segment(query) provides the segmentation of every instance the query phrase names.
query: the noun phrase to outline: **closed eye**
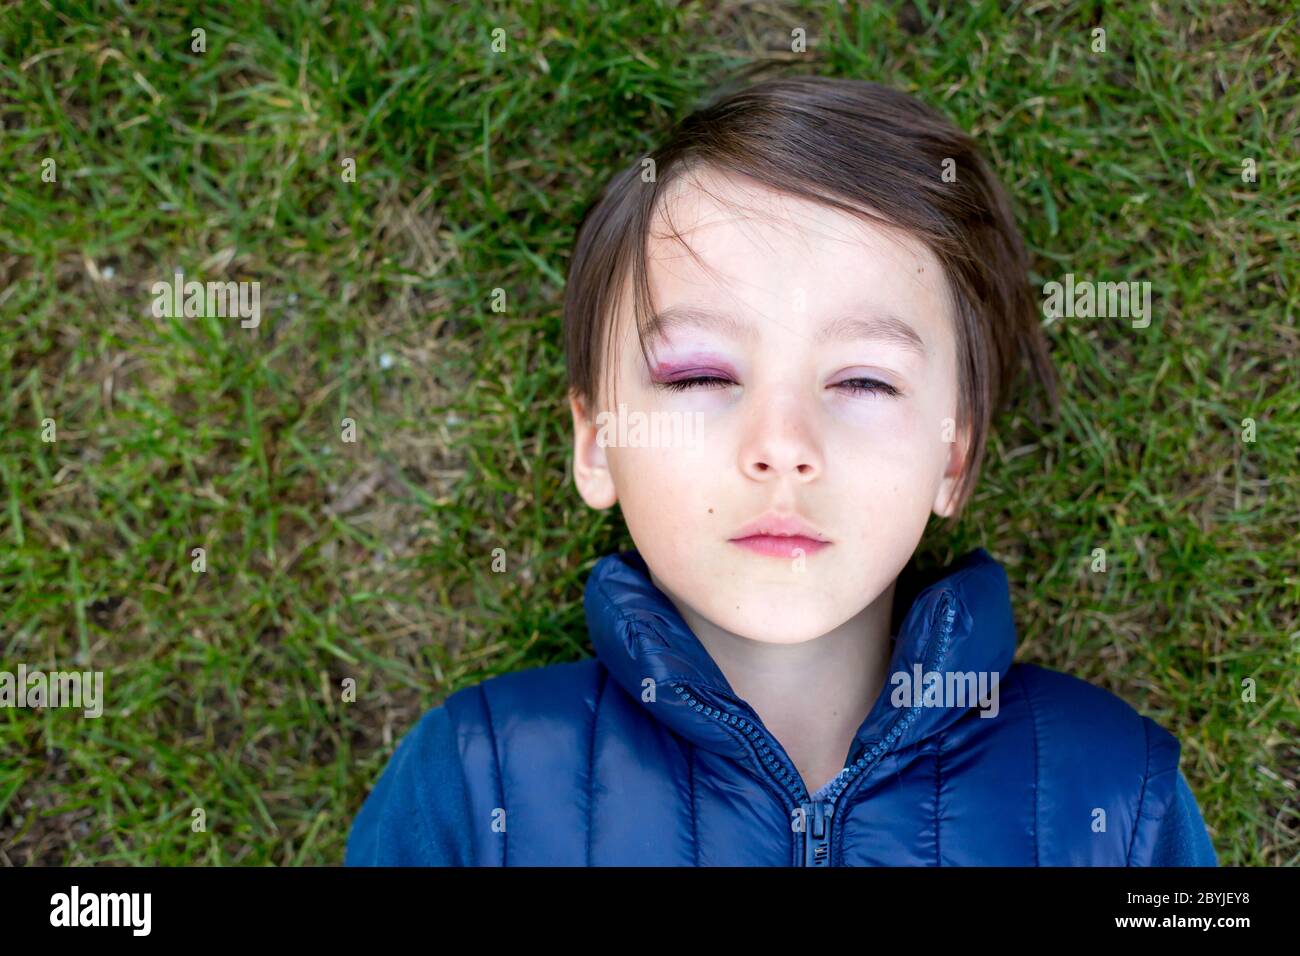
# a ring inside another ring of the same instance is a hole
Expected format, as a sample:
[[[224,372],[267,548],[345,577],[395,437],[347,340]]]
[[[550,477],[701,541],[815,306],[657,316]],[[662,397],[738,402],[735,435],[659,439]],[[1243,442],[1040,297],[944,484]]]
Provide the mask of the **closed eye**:
[[[699,388],[712,389],[729,387],[734,384],[731,380],[717,376],[696,376],[698,377],[685,378],[672,381],[655,383],[657,387],[673,391],[684,391]]]
[[[897,397],[901,394],[899,390],[884,382],[867,378],[855,378],[839,382],[833,387],[846,388],[851,394],[880,394],[889,397]]]
[[[729,387],[735,383],[728,379],[717,376],[697,376],[666,382],[655,383],[657,387],[673,391],[684,391],[698,389],[713,389]],[[844,389],[852,394],[865,395],[881,394],[890,397],[898,397],[901,393],[894,387],[878,380],[866,378],[855,378],[842,381],[831,387]]]

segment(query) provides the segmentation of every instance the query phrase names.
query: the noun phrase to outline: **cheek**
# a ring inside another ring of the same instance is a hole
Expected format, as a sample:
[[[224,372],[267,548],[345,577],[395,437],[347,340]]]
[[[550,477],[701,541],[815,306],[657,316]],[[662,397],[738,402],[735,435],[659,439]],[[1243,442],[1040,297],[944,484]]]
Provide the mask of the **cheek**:
[[[640,530],[665,534],[680,532],[693,528],[698,529],[702,514],[707,516],[707,508],[715,506],[718,495],[715,486],[718,476],[724,474],[716,444],[701,441],[695,449],[624,447],[607,449],[607,458],[625,520],[634,535]]]
[[[728,497],[712,483],[722,471],[717,464],[707,464],[698,458],[701,453],[675,449],[618,448],[609,450],[608,459],[617,491],[620,510],[634,545],[648,563],[680,593],[689,586],[685,583],[698,578],[702,551],[689,545],[717,528],[725,510],[717,506]]]
[[[831,460],[836,463],[834,471],[860,489],[856,496],[864,500],[869,509],[887,517],[891,508],[907,508],[910,501],[927,510],[940,483],[951,446],[944,441],[944,424],[939,405],[926,401],[903,401],[885,405],[883,400],[872,399],[881,403],[872,409],[856,412],[851,427],[839,428],[835,446],[830,452]]]

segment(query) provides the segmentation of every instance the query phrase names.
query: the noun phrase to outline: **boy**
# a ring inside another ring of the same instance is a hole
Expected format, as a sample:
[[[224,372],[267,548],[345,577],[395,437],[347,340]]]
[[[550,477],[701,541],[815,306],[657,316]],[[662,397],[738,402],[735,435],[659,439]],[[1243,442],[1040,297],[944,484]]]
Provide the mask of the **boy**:
[[[596,658],[498,676],[453,694],[404,738],[353,825],[346,862],[361,865],[1215,865],[1200,813],[1179,769],[1177,739],[1113,695],[1064,674],[1012,661],[1016,640],[1006,574],[982,548],[923,581],[910,563],[931,513],[952,520],[970,498],[993,415],[1009,398],[1018,369],[1028,367],[1054,399],[1054,379],[1027,279],[1027,259],[1004,193],[970,138],[911,96],[869,83],[827,78],[779,78],[726,94],[680,123],[662,149],[616,176],[582,221],[564,302],[576,487],[593,509],[619,504],[637,550],[603,558],[590,573],[584,604]],[[627,414],[692,425],[692,440],[648,441],[643,429],[605,426]]]

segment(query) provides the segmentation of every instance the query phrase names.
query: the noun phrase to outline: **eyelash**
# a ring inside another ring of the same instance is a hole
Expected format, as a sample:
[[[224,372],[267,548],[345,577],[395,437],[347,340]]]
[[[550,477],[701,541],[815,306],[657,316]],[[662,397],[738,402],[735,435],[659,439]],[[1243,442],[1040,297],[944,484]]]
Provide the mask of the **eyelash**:
[[[656,383],[657,387],[673,391],[685,391],[701,388],[713,389],[733,384],[730,380],[716,376],[700,376],[667,382]],[[837,387],[848,385],[851,394],[879,394],[892,398],[897,397],[901,394],[899,390],[888,384],[877,380],[859,377],[838,382]]]

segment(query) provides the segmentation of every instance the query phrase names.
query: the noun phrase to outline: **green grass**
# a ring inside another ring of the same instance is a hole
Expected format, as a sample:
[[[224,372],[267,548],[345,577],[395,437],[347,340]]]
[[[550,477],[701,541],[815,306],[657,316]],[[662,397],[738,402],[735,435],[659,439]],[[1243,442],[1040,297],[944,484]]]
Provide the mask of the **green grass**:
[[[1145,331],[1114,319],[1059,319],[1048,328],[1064,391],[1060,422],[1048,429],[1016,411],[999,426],[979,491],[959,528],[924,545],[932,562],[982,543],[1008,567],[1025,659],[1066,670],[1113,690],[1180,736],[1185,766],[1223,864],[1300,863],[1300,561],[1297,227],[1300,217],[1298,31],[1285,3],[1089,4],[877,4],[653,5],[395,4],[16,3],[0,11],[0,662],[105,671],[107,708],[99,721],[61,710],[0,709],[0,864],[337,863],[354,813],[400,736],[447,693],[495,673],[588,655],[581,604],[584,575],[599,556],[630,543],[617,514],[589,512],[572,489],[558,312],[576,218],[600,181],[653,147],[661,130],[726,74],[757,61],[896,84],[926,98],[977,135],[1018,201],[1038,284],[1062,274],[1153,282],[1155,318]],[[189,277],[261,282],[262,326],[250,331],[231,319],[154,319],[149,287],[180,265]],[[1107,550],[1107,574],[1087,570],[1094,547]],[[1107,53],[1090,51],[1090,29],[1107,29]],[[1241,182],[1241,159],[1257,159],[1258,183]],[[808,34],[808,54],[790,53],[792,28]],[[190,570],[192,548],[207,549],[207,573]],[[505,549],[509,573],[491,573],[493,548]],[[357,421],[359,441],[340,441],[342,418]],[[41,182],[43,158],[56,160],[58,183]],[[189,50],[194,27],[206,29],[207,52]],[[44,418],[56,420],[57,443],[40,440]],[[1245,417],[1257,420],[1257,441],[1240,440]],[[1241,700],[1242,679],[1257,681],[1256,702]],[[357,681],[356,702],[340,699],[344,679]],[[357,161],[355,184],[339,175],[347,157]],[[509,48],[489,49],[498,26]]]

